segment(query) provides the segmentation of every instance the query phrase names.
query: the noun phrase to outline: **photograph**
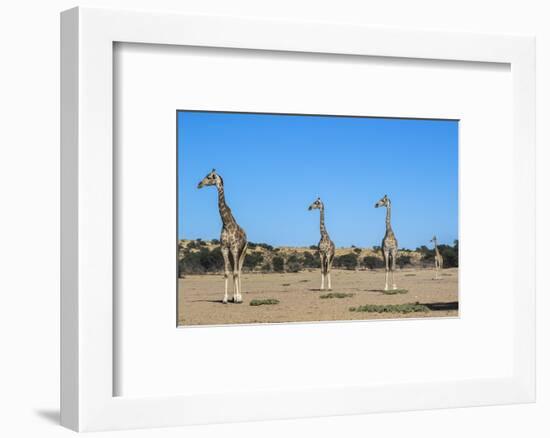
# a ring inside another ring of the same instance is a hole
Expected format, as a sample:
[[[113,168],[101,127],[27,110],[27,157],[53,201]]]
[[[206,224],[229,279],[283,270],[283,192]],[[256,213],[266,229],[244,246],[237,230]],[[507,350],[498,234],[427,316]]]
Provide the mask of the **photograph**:
[[[358,116],[227,112],[216,111],[177,110],[177,326],[313,322],[385,319],[459,317],[459,120],[394,118]]]

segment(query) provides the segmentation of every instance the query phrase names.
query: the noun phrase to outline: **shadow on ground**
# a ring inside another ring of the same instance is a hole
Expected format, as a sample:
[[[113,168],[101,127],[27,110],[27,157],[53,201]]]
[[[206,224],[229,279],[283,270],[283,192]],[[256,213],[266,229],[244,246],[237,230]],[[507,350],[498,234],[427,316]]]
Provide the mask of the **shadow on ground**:
[[[194,300],[191,302],[204,302],[220,304],[224,304],[224,305],[229,303],[230,304],[242,304],[242,302],[238,302],[234,303],[233,298],[231,298],[226,302],[228,303],[224,303],[222,299],[212,300],[207,300],[203,299],[199,300]]]
[[[443,311],[458,310],[460,304],[456,301],[453,302],[444,302],[428,303],[424,303],[424,305],[428,307],[430,310],[435,311]]]
[[[60,411],[58,410],[54,410],[43,409],[39,410],[36,410],[35,413],[40,417],[52,423],[56,424],[60,424]]]

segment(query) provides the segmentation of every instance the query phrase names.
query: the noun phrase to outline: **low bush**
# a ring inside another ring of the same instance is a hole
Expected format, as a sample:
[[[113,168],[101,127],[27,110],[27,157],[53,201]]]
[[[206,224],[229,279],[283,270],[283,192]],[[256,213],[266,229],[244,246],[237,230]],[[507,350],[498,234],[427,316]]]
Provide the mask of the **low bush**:
[[[314,256],[311,252],[307,251],[303,253],[303,267],[306,268],[320,268],[321,264],[320,263],[320,257],[317,251]]]
[[[383,305],[369,304],[361,306],[355,307],[350,307],[348,311],[355,312],[360,312],[383,313],[402,313],[425,312],[429,312],[430,309],[425,305],[421,304],[417,302],[418,303],[396,304],[389,304]]]
[[[336,268],[340,268],[350,270],[355,270],[357,267],[358,256],[354,253],[348,253],[334,258],[333,265]]]
[[[362,266],[363,266],[369,269],[376,269],[383,268],[384,266],[384,261],[378,257],[374,256],[365,256],[362,261]]]
[[[354,296],[354,294],[352,293],[327,293],[329,294],[320,295],[320,298],[323,299],[341,298],[345,298]]]
[[[276,257],[273,257],[272,262],[273,270],[276,272],[284,272],[284,261],[283,257],[278,256],[274,256]]]
[[[270,299],[254,299],[249,302],[250,306],[270,305],[274,305],[279,304],[279,301],[280,300],[268,298]]]
[[[264,257],[261,252],[255,251],[246,254],[243,264],[243,268],[249,270],[254,270],[255,267],[260,264],[264,261]]]
[[[399,255],[396,260],[397,267],[398,266],[401,270],[404,266],[408,265],[411,265],[411,256],[401,255]]]
[[[294,273],[298,272],[302,269],[303,263],[302,264],[302,259],[295,254],[292,254],[287,258],[286,263],[286,272]]]
[[[391,289],[387,290],[382,290],[381,292],[387,295],[405,294],[409,292],[408,291],[407,289]]]
[[[183,257],[179,262],[178,266],[179,270],[179,275],[189,274],[212,273],[221,271],[223,269],[224,265],[223,257],[221,253],[221,249],[218,247],[211,250],[205,247],[201,247],[199,251],[189,252],[185,252]]]

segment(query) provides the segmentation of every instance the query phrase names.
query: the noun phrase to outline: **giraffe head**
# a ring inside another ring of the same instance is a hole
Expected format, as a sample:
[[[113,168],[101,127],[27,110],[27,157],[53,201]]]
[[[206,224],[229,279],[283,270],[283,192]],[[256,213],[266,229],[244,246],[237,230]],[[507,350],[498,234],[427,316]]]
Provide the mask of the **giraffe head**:
[[[434,235],[432,239],[431,238],[430,242],[435,243],[437,242],[437,239],[435,235]]]
[[[222,181],[220,176],[217,174],[215,169],[211,169],[213,170],[210,172],[199,182],[198,187],[199,189],[205,186],[209,186],[216,185]]]
[[[324,206],[320,198],[319,197],[309,206],[308,210],[321,209],[324,207]]]
[[[379,200],[375,205],[374,207],[376,208],[383,207],[387,207],[391,205],[391,202],[387,195],[383,195],[385,196]]]

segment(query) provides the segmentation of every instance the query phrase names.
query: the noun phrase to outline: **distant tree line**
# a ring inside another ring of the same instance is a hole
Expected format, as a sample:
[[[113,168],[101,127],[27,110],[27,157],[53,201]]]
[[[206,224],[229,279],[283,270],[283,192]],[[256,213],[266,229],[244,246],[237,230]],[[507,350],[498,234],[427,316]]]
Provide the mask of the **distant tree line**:
[[[351,270],[362,269],[381,269],[385,267],[384,258],[370,255],[360,258],[358,254],[355,250],[352,252],[335,257],[333,264],[335,268]],[[412,265],[411,256],[405,255],[398,255],[396,262],[400,269],[408,265]]]
[[[243,271],[274,272],[298,272],[305,269],[320,269],[320,258],[316,246],[312,246],[306,251],[283,251],[268,244],[248,242],[248,250],[243,265]],[[180,245],[178,267],[179,275],[217,273],[223,272],[224,263],[218,239],[210,241],[211,245],[199,238]],[[353,270],[362,269],[384,269],[384,264],[380,247],[373,248],[377,254],[361,257],[362,250],[353,246],[350,252],[335,256],[332,266],[337,269]],[[458,241],[454,241],[454,245],[437,245],[444,260],[444,268],[458,267]],[[402,268],[413,265],[412,250],[400,249],[396,263],[398,267]],[[435,251],[424,245],[415,250],[420,253],[422,264],[426,266],[433,262]],[[418,264],[418,255],[413,263]]]
[[[320,268],[320,258],[317,252],[306,251],[304,252],[295,252],[284,255],[279,255],[280,250],[269,245],[265,244],[249,244],[249,249],[243,263],[243,271],[280,272],[298,272],[304,269],[316,268]],[[223,255],[219,246],[209,249],[206,244],[190,241],[184,249],[180,248],[180,256],[178,266],[179,275],[192,274],[218,273],[223,271],[224,267]],[[257,250],[257,248],[263,248],[265,252]]]
[[[438,249],[443,258],[443,268],[458,267],[459,265],[459,241],[455,240],[452,246],[444,244],[438,244]],[[426,262],[433,262],[435,258],[435,249],[431,249],[424,245],[415,249],[422,254],[422,260]]]

